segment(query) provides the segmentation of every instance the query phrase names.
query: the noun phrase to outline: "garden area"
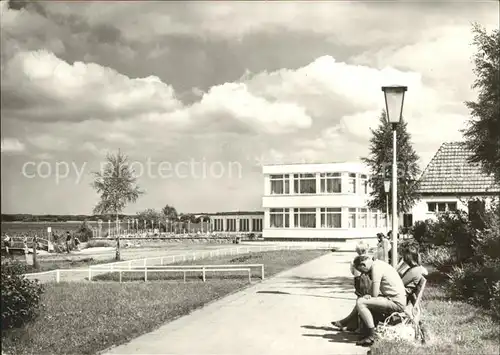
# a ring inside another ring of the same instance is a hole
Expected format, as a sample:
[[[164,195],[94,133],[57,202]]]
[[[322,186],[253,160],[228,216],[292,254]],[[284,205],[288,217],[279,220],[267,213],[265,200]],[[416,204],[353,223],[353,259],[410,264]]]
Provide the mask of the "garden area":
[[[208,277],[206,283],[196,279],[189,282],[166,282],[162,281],[117,283],[106,281],[90,283],[66,283],[42,285],[19,276],[22,270],[16,265],[2,265],[2,354],[93,354],[115,345],[124,343],[138,336],[151,331],[165,323],[187,314],[211,301],[218,299],[248,286],[248,280],[244,277],[238,278]],[[266,276],[270,276],[314,259],[328,252],[323,250],[292,250],[290,251],[272,251],[231,256],[203,260],[203,264],[243,264],[247,263],[264,264]],[[259,278],[255,273],[255,281]]]
[[[382,339],[375,343],[371,350],[371,355],[388,354],[401,354],[405,355],[432,354],[499,354],[500,344],[500,207],[497,203],[486,209],[482,201],[477,201],[479,208],[469,214],[463,211],[457,211],[440,214],[436,221],[429,220],[417,223],[410,232],[414,238],[410,243],[417,243],[423,255],[423,263],[429,270],[428,281],[423,298],[423,321],[429,332],[430,340],[425,344],[418,344]]]

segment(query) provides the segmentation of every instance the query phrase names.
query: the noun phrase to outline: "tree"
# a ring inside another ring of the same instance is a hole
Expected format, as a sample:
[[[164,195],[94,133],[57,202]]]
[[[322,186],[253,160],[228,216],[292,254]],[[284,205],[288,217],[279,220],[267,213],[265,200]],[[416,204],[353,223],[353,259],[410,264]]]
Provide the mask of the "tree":
[[[136,202],[139,197],[144,193],[139,187],[137,183],[137,178],[134,170],[129,165],[128,157],[119,150],[116,154],[108,153],[106,157],[106,167],[101,171],[94,172],[94,179],[92,186],[100,196],[100,200],[93,210],[93,214],[101,214],[112,213],[118,221],[118,214],[123,211],[127,204]],[[117,237],[116,260],[120,260],[120,238]]]
[[[464,104],[470,109],[471,117],[468,122],[468,126],[463,132],[467,147],[472,153],[469,162],[480,163],[485,173],[494,175],[496,181],[500,184],[500,32],[497,28],[490,34],[476,22],[473,26],[474,39],[473,43],[478,49],[472,58],[475,65],[474,73],[477,77],[471,88],[479,90],[477,101],[469,101]]]
[[[386,197],[384,187],[384,180],[388,179],[392,181],[393,137],[392,126],[386,119],[386,113],[383,111],[380,118],[380,126],[375,130],[371,129],[372,137],[370,140],[370,152],[368,157],[361,158],[364,163],[367,164],[371,171],[371,175],[369,179],[369,184],[372,190],[370,193],[369,207],[385,211],[386,209]],[[412,146],[411,141],[411,137],[407,130],[407,123],[403,121],[397,126],[397,176],[398,211],[401,213],[406,213],[410,211],[418,197],[418,178],[421,172],[418,165],[419,158]],[[388,195],[389,201],[392,201],[392,188]],[[389,202],[389,213],[392,214],[392,203]]]
[[[152,220],[155,225],[160,225],[158,226],[164,225],[162,218],[162,213],[150,208],[143,211],[137,213],[137,220],[138,218],[140,224],[143,225],[145,220],[148,227],[149,225],[150,227]]]
[[[167,204],[162,210],[162,213],[165,219],[166,219],[169,226],[172,226],[174,221],[176,222],[178,219],[178,214],[175,208],[174,207]],[[166,231],[167,233],[170,229],[167,225],[166,227]]]

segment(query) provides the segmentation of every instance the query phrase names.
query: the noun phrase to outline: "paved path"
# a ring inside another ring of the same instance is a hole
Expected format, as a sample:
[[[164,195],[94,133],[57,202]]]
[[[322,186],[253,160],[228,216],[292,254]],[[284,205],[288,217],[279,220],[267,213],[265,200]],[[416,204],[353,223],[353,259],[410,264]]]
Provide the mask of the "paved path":
[[[110,350],[107,354],[140,354],[213,355],[302,354],[327,355],[367,354],[367,349],[355,345],[356,337],[336,332],[330,325],[330,321],[341,318],[350,312],[354,304],[353,283],[348,264],[353,257],[354,253],[332,253],[295,268],[210,304],[199,310],[165,325],[153,332],[143,335],[128,343]]]

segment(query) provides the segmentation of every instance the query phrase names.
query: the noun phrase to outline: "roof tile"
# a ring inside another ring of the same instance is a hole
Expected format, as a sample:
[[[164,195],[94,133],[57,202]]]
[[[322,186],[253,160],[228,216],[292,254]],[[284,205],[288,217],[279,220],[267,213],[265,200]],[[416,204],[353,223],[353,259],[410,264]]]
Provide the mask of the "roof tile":
[[[424,194],[455,193],[495,193],[500,192],[500,186],[496,184],[493,175],[487,175],[481,169],[481,164],[469,163],[468,159],[472,154],[466,147],[463,142],[449,142],[443,143],[433,158],[424,171],[420,179],[420,185],[419,192]]]

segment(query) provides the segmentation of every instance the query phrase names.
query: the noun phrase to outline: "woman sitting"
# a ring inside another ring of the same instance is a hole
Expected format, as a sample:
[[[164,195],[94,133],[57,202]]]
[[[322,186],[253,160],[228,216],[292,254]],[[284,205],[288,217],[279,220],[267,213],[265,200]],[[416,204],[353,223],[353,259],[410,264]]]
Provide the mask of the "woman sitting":
[[[422,277],[428,274],[428,272],[424,267],[420,265],[420,257],[417,247],[411,246],[402,250],[402,259],[398,267],[398,272],[401,277],[406,290],[408,302],[413,301],[414,292]],[[360,325],[358,321],[358,316],[356,306],[348,316],[341,320],[332,322],[332,325],[343,331],[349,331],[360,330]],[[369,288],[360,289],[359,295],[357,291],[356,294],[360,297],[370,293],[370,288]],[[369,281],[369,275],[362,275],[366,281],[367,277]],[[378,319],[385,316],[386,315],[379,315]],[[371,279],[370,281],[370,286],[371,288]]]

